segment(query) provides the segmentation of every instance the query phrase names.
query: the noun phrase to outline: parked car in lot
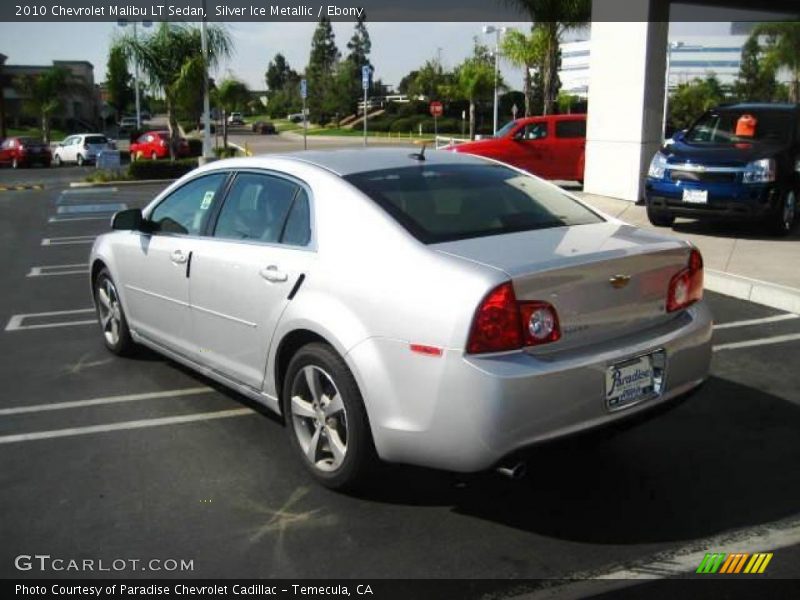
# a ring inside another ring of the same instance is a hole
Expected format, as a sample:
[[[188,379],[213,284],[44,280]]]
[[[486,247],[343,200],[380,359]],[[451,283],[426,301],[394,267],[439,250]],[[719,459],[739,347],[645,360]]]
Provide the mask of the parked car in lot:
[[[0,144],[0,165],[7,165],[13,168],[29,167],[37,164],[42,166],[49,167],[51,163],[52,156],[49,147],[39,139],[31,137],[10,137],[3,140]]]
[[[291,442],[304,466],[323,484],[340,489],[362,482],[375,458],[470,473],[503,464],[529,445],[654,412],[689,393],[708,376],[712,320],[703,296],[703,268],[701,254],[686,242],[635,228],[597,212],[555,186],[516,169],[476,157],[447,152],[409,153],[405,148],[316,152],[222,160],[195,170],[166,189],[145,208],[122,211],[113,218],[113,232],[98,236],[90,255],[92,289],[105,344],[113,353],[126,354],[138,342],[181,362],[284,415]]]
[[[300,113],[297,113],[289,114],[286,119],[293,123],[300,123],[304,121],[304,115],[301,111]]]
[[[53,163],[57,166],[67,163],[74,163],[80,166],[87,164],[95,163],[100,152],[116,149],[116,145],[103,134],[93,133],[71,135],[58,144],[53,152]]]
[[[138,160],[144,158],[154,160],[166,158],[170,158],[169,137],[169,132],[165,130],[150,131],[143,134],[134,142],[130,146],[130,152],[131,160]],[[190,155],[190,148],[187,140],[181,137],[177,151],[178,157],[186,157]]]
[[[485,139],[451,145],[448,149],[456,152],[488,157],[514,166],[546,179],[583,181],[585,154],[586,114],[571,114],[569,115],[553,115],[524,118],[511,121],[498,131],[496,136]]]
[[[138,126],[136,117],[123,117],[120,121],[118,125],[118,129],[120,134],[127,133],[135,131],[139,128]],[[143,127],[146,121],[146,120],[142,114],[141,121]]]
[[[671,226],[676,216],[703,219],[734,219],[765,221],[776,234],[785,235],[791,231],[797,218],[797,198],[800,193],[800,104],[748,104],[721,105],[704,113],[687,130],[676,133],[670,142],[662,147],[652,159],[645,184],[645,198],[649,220],[656,226]]]
[[[241,112],[232,112],[228,117],[228,124],[233,125],[244,125],[245,121],[243,116]]]
[[[256,121],[251,126],[252,132],[260,134],[266,134],[270,135],[277,134],[277,130],[274,124],[270,122]]]

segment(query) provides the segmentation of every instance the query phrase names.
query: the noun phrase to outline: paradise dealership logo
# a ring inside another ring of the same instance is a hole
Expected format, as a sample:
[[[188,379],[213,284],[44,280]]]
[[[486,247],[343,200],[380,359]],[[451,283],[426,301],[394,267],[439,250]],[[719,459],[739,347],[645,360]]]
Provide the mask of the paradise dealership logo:
[[[773,557],[773,553],[733,553],[729,554],[723,553],[706,553],[696,571],[699,574],[762,574]]]

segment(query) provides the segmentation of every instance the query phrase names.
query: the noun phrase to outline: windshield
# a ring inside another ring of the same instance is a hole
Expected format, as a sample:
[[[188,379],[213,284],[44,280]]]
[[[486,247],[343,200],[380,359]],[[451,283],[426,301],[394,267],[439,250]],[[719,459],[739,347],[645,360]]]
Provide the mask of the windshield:
[[[426,244],[540,229],[603,222],[600,217],[556,188],[503,166],[488,164],[452,164],[448,165],[427,165],[358,173],[344,178],[370,197],[416,238]]]
[[[510,121],[497,131],[495,137],[499,138],[504,137],[517,125],[517,121]]]
[[[794,127],[794,114],[789,111],[767,110],[715,110],[707,113],[700,118],[686,134],[685,138],[686,142],[725,145],[753,142],[776,143],[784,143],[790,140]]]

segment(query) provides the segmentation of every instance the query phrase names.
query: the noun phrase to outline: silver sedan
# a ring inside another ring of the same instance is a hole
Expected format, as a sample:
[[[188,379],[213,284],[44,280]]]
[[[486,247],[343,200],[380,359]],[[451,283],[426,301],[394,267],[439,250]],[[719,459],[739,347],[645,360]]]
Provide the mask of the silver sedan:
[[[91,252],[91,284],[105,343],[113,353],[128,354],[140,343],[179,361],[284,415],[292,443],[305,466],[322,483],[338,490],[359,484],[380,459],[469,473],[503,465],[529,445],[619,421],[674,401],[699,386],[709,372],[712,318],[703,300],[703,263],[698,251],[685,242],[637,229],[600,213],[547,182],[496,162],[454,153],[377,149],[319,152],[225,160],[197,169],[170,186],[146,207],[115,214],[112,232],[98,237]]]

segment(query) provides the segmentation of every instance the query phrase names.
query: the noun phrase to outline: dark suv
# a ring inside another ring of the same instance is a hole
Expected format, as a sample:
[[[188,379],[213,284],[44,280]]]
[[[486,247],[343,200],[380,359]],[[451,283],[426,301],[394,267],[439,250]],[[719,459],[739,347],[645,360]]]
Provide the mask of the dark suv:
[[[776,234],[785,235],[791,231],[797,215],[797,197],[800,192],[800,105],[747,103],[720,106],[707,111],[686,130],[679,132],[656,153],[651,162],[645,186],[647,213],[652,224],[659,226],[671,226],[676,216],[703,219],[736,218],[765,220]]]

